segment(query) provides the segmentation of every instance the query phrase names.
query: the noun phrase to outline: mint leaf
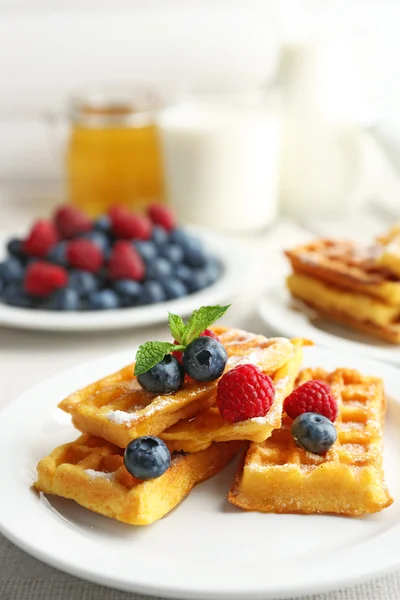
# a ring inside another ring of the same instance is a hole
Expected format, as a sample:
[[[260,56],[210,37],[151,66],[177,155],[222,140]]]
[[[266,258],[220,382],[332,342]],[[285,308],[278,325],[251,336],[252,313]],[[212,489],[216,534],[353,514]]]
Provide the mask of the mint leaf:
[[[162,360],[169,353],[174,350],[184,350],[184,346],[173,345],[173,343],[165,342],[150,341],[140,346],[136,355],[136,361],[134,375],[137,376],[146,372]]]
[[[182,338],[184,331],[185,326],[182,318],[179,316],[170,312],[168,314],[168,320],[171,333],[173,337],[176,341],[180,343],[182,342]]]
[[[199,309],[194,311],[185,327],[181,341],[184,346],[188,345],[206,329],[221,317],[223,316],[228,309],[230,305],[224,306],[217,305],[215,306],[204,306]]]

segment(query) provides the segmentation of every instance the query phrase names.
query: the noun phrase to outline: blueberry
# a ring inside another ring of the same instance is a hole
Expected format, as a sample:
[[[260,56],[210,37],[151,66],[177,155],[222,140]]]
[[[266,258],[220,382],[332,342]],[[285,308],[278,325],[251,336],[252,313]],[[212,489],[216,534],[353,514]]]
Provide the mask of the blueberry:
[[[208,286],[214,283],[218,280],[221,274],[221,266],[218,260],[213,258],[209,258],[204,269],[207,277],[208,282]]]
[[[115,291],[109,289],[106,289],[90,294],[88,298],[88,308],[91,310],[106,310],[115,309],[119,308],[120,304],[119,298]]]
[[[171,276],[172,272],[172,265],[167,259],[163,258],[157,258],[151,262],[148,266],[147,272],[147,276],[151,279],[158,280],[164,280]]]
[[[24,253],[22,249],[22,240],[21,240],[17,238],[13,238],[8,241],[7,246],[7,250],[9,255],[17,258],[23,258],[24,254]]]
[[[130,442],[126,448],[124,455],[124,463],[128,472],[138,479],[143,480],[153,479],[158,477],[165,473],[169,467],[171,462],[171,456],[167,446],[161,439],[151,436],[144,436],[135,439]]]
[[[34,302],[25,292],[21,283],[9,283],[4,289],[2,293],[2,301],[7,304],[11,306],[23,308],[34,308]]]
[[[166,293],[168,299],[173,299],[185,296],[188,294],[188,288],[179,279],[171,277],[163,282],[163,286]]]
[[[191,269],[186,265],[178,265],[175,270],[174,272],[177,278],[181,280],[182,282],[186,284],[191,280],[192,276],[192,269]]]
[[[172,264],[177,265],[181,263],[183,259],[184,255],[184,251],[183,251],[182,247],[176,244],[167,244],[160,247],[159,255],[169,260]]]
[[[46,258],[51,261],[59,265],[67,265],[66,254],[66,249],[67,243],[64,241],[58,244],[51,249]]]
[[[81,235],[80,237],[91,241],[97,245],[104,254],[107,254],[109,251],[110,243],[108,238],[106,234],[100,231],[91,231]]]
[[[79,270],[75,270],[70,272],[68,287],[76,291],[78,295],[84,298],[97,291],[99,287],[99,282],[95,275],[91,273],[84,271]]]
[[[137,250],[145,262],[149,263],[157,257],[157,249],[155,244],[151,241],[137,241],[132,244]]]
[[[161,246],[167,243],[168,239],[168,235],[166,231],[166,230],[161,227],[157,226],[154,226],[153,229],[152,235],[152,239],[155,243],[157,246]]]
[[[227,360],[227,353],[223,345],[219,342],[209,337],[199,337],[188,345],[183,355],[183,365],[186,373],[196,381],[207,382],[212,381],[221,376],[225,368]]]
[[[0,263],[0,279],[2,279],[5,284],[13,282],[22,280],[24,273],[24,269],[21,263],[16,257],[10,257],[4,261]]]
[[[200,245],[197,244],[197,239],[196,241],[193,239],[190,244],[184,248],[184,260],[187,265],[194,268],[200,268],[205,266],[207,261],[207,257],[204,248]]]
[[[50,299],[46,305],[47,310],[73,311],[77,311],[80,307],[80,299],[79,295],[75,289],[65,288],[66,289],[61,289],[55,292],[51,299]]]
[[[183,246],[185,246],[189,243],[192,238],[187,232],[179,228],[176,228],[170,233],[169,237],[169,241],[176,244]]]
[[[337,438],[337,433],[335,427],[331,421],[325,417],[317,413],[308,412],[300,415],[292,422],[292,434],[298,446],[306,450],[317,454],[326,452],[335,442]]]
[[[109,216],[105,215],[103,215],[96,220],[94,224],[95,230],[100,231],[106,233],[110,231],[111,227],[111,220]]]
[[[143,283],[142,288],[142,295],[140,301],[141,304],[149,304],[162,302],[167,299],[166,294],[162,285],[160,282],[153,280],[148,280]]]
[[[202,269],[193,269],[191,272],[191,277],[186,283],[188,288],[191,293],[201,290],[209,285],[209,278],[206,270]]]
[[[180,389],[183,383],[185,374],[183,367],[177,359],[169,353],[165,358],[146,372],[140,375],[138,375],[137,380],[141,387],[152,394],[169,394],[175,392]]]
[[[142,286],[139,282],[123,279],[118,281],[114,283],[114,288],[120,298],[121,305],[126,307],[130,306],[134,306],[139,304],[142,294]]]

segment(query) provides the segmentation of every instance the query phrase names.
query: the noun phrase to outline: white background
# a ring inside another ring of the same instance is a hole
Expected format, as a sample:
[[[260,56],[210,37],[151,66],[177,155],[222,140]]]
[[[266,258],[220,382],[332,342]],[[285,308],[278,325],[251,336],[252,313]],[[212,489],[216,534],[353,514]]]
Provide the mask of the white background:
[[[288,17],[295,15],[293,3],[288,4],[279,0],[0,0],[0,181],[38,181],[57,178],[60,174],[60,160],[50,142],[45,116],[46,111],[60,109],[71,90],[87,83],[106,81],[148,81],[167,91],[243,89],[256,89],[272,79]],[[340,61],[353,60],[375,112],[395,119],[400,100],[400,88],[397,77],[400,52],[400,4],[393,0],[346,0],[308,0],[305,4],[312,33],[329,44],[340,68]]]

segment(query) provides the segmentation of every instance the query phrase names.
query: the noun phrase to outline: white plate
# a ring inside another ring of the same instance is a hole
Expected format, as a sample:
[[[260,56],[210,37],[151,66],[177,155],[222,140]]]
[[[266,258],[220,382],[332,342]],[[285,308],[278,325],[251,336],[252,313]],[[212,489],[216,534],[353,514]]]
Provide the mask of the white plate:
[[[204,305],[212,305],[231,300],[242,280],[246,254],[240,246],[228,237],[203,228],[190,228],[194,235],[202,239],[207,250],[221,261],[223,269],[222,274],[218,281],[203,290],[175,300],[133,308],[99,311],[69,312],[21,309],[0,303],[0,325],[26,329],[60,331],[96,331],[141,326],[159,323],[167,320],[168,311],[177,313],[183,317],[189,315],[198,307]]]
[[[259,303],[259,312],[265,323],[275,332],[288,337],[302,337],[310,339],[321,345],[357,353],[370,358],[400,365],[400,347],[374,338],[366,334],[349,329],[332,321],[316,312],[299,301],[292,299],[286,289],[277,287],[266,294]]]
[[[131,360],[134,350],[69,370],[34,387],[5,409],[0,416],[0,437],[4,451],[0,453],[1,488],[0,501],[0,529],[6,537],[37,558],[69,573],[105,585],[130,591],[184,599],[253,600],[289,597],[339,588],[381,575],[400,563],[400,503],[396,502],[382,513],[362,518],[326,516],[274,515],[245,512],[228,504],[224,499],[233,480],[234,464],[218,476],[197,487],[181,505],[159,522],[144,528],[125,525],[90,512],[70,501],[49,496],[41,497],[30,487],[34,481],[36,463],[57,445],[75,438],[69,417],[56,408],[56,402],[70,391],[120,367]],[[355,356],[312,347],[305,350],[305,364],[330,369],[346,365],[384,378],[389,399],[385,439],[385,465],[387,480],[392,494],[398,497],[400,481],[400,373],[396,368]]]

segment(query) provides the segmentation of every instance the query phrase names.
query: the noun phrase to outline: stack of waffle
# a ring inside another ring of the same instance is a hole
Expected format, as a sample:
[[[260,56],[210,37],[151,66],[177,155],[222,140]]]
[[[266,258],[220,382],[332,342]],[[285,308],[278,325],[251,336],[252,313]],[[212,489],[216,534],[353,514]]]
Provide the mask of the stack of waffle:
[[[285,252],[291,263],[293,273],[287,278],[287,285],[292,295],[317,311],[344,325],[367,333],[395,344],[400,344],[400,235],[398,227],[384,237],[379,239],[368,247],[350,241],[322,239],[300,246]]]
[[[73,424],[83,434],[74,441],[57,448],[38,464],[38,480],[35,485],[40,491],[72,499],[88,509],[130,524],[144,525],[156,521],[170,511],[190,492],[194,485],[221,471],[234,455],[245,448],[245,441],[263,442],[281,425],[283,401],[292,390],[301,365],[302,353],[302,342],[283,338],[267,338],[234,329],[213,328],[228,352],[227,371],[240,363],[253,363],[273,379],[276,390],[273,406],[265,416],[233,424],[224,422],[215,407],[217,382],[199,383],[186,379],[182,389],[172,395],[154,396],[142,390],[133,374],[134,364],[129,365],[117,372],[91,384],[63,400],[58,406],[72,415]],[[155,435],[164,439],[171,452],[171,466],[162,476],[152,480],[142,481],[134,478],[125,468],[123,459],[125,447],[131,440],[144,435]]]

